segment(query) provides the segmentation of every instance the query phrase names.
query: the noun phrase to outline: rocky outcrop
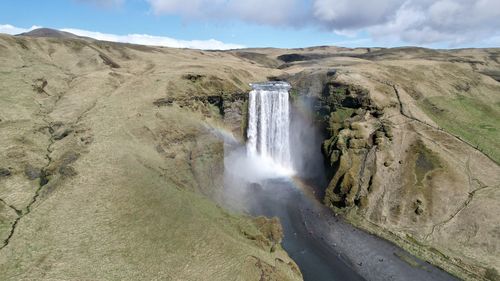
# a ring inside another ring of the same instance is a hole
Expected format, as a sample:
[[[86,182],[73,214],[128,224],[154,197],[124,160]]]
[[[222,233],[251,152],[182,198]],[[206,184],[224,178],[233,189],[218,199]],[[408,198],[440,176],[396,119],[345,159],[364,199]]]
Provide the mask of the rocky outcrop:
[[[387,144],[388,137],[386,133],[389,129],[384,127],[382,123],[378,118],[381,114],[379,110],[370,103],[367,91],[361,88],[336,82],[330,82],[325,85],[322,95],[321,104],[325,111],[330,113],[327,117],[328,124],[327,128],[330,138],[323,143],[323,151],[330,165],[335,171],[325,194],[325,203],[338,207],[350,207],[354,205],[362,206],[366,204],[368,190],[371,184],[371,180],[375,172],[375,153],[374,146]]]
[[[248,93],[234,93],[224,94],[222,93],[218,95],[198,96],[179,98],[160,98],[153,102],[153,104],[159,107],[177,105],[182,108],[195,109],[193,110],[201,109],[206,117],[214,117],[214,113],[221,116],[225,123],[225,127],[229,128],[234,135],[240,137],[244,138],[246,130],[246,120]],[[216,109],[211,111],[210,108]],[[197,106],[202,104],[202,107]]]

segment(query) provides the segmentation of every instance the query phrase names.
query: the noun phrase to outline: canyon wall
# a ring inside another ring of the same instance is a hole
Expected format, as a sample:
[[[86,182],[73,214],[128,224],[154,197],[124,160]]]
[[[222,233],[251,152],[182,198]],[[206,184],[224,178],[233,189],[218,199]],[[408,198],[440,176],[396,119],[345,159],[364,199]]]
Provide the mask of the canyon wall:
[[[442,120],[434,119],[426,113],[420,103],[431,103],[430,97],[447,93],[446,85],[470,85],[466,90],[456,90],[448,95],[475,99],[479,103],[488,104],[481,96],[497,99],[500,88],[496,82],[480,77],[472,84],[467,82],[472,74],[460,70],[455,73],[441,73],[441,66],[434,66],[439,74],[451,77],[437,85],[431,81],[410,81],[410,76],[419,77],[425,70],[412,67],[404,72],[352,68],[296,74],[290,78],[299,94],[314,96],[317,100],[314,110],[318,113],[318,123],[324,125],[327,136],[321,148],[328,163],[331,179],[325,192],[324,203],[338,213],[343,213],[350,222],[391,241],[465,279],[484,279],[497,280],[500,267],[498,242],[499,236],[498,219],[500,194],[500,168],[491,154],[439,125]],[[453,108],[441,108],[436,105],[431,110],[446,111]],[[421,92],[417,99],[409,93]],[[471,114],[465,107],[463,115]]]

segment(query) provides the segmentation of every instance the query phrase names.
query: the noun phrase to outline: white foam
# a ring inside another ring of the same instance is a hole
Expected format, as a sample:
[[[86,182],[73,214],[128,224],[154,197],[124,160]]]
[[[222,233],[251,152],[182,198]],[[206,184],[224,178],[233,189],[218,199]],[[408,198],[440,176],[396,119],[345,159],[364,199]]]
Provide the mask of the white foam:
[[[285,82],[267,82],[269,83],[251,84],[253,88],[249,95],[249,114],[247,136],[247,155],[260,163],[263,167],[281,175],[293,175],[293,168],[290,151],[290,137],[289,133],[290,127],[289,94],[290,85]]]

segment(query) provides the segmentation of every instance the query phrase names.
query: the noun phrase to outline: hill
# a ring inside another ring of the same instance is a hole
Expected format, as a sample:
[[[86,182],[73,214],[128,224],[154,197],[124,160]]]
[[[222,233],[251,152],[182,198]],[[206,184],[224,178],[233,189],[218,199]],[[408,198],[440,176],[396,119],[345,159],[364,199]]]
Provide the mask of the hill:
[[[414,48],[389,49],[320,47],[301,49],[253,49],[221,52],[165,48],[76,39],[58,31],[42,30],[19,36],[0,36],[0,234],[3,245],[0,250],[0,274],[7,280],[101,279],[252,280],[301,280],[301,272],[269,231],[280,231],[276,220],[259,220],[221,208],[224,147],[213,131],[231,132],[242,140],[245,126],[246,96],[251,82],[280,79],[292,83],[292,96],[314,98],[319,123],[326,131],[322,149],[332,176],[322,201],[333,210],[343,214],[350,222],[387,239],[466,280],[497,279],[500,268],[499,230],[500,170],[499,124],[500,110],[500,84],[496,79],[500,49],[433,50]]]
[[[19,34],[17,36],[38,37],[62,38],[73,38],[71,39],[82,38],[72,33],[57,30],[48,28],[39,28],[37,29],[31,30],[31,31]]]

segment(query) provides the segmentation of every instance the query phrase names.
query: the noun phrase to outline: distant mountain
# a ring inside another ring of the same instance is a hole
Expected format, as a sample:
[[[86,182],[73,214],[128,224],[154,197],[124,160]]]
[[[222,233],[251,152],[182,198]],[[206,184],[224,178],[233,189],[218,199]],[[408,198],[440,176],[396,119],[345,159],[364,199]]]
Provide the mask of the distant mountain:
[[[19,36],[40,37],[44,37],[63,38],[82,38],[72,33],[66,32],[48,28],[38,28],[24,33],[18,34],[15,36]]]

